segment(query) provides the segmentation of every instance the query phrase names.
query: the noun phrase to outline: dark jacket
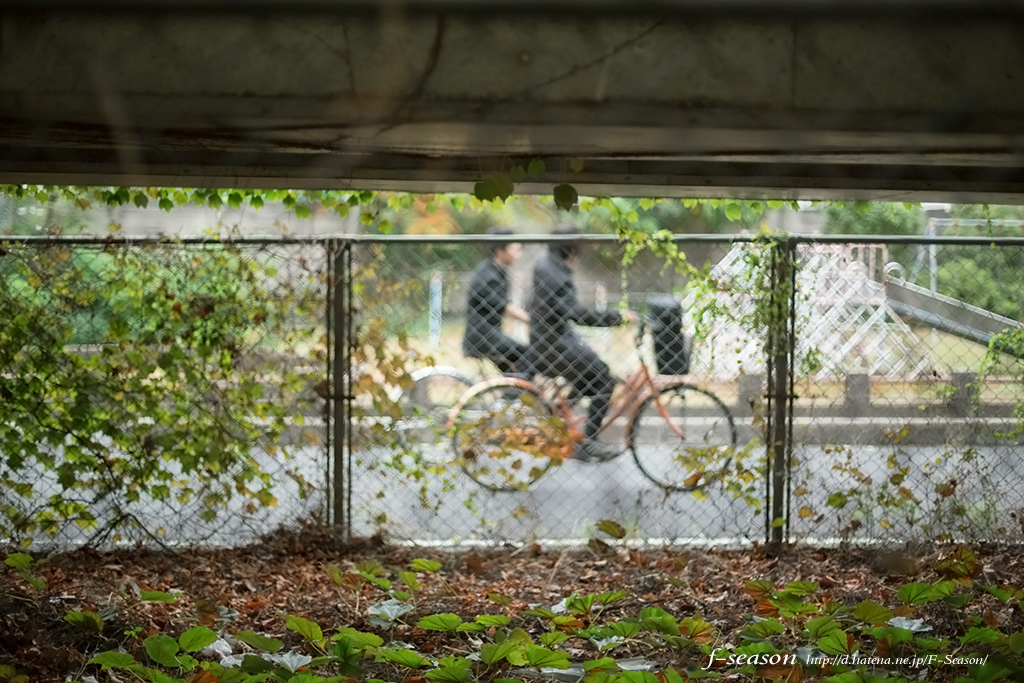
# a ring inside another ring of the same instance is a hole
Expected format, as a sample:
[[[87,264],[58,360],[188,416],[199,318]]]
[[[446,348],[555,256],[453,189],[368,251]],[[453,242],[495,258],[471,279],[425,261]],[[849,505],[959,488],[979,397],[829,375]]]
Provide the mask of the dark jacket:
[[[505,336],[501,330],[506,307],[509,302],[507,273],[491,259],[486,259],[476,268],[472,276],[467,300],[466,327],[462,348],[464,355],[472,357],[490,357],[495,353],[497,346]]]
[[[530,324],[530,344],[543,354],[544,348],[557,345],[559,341],[566,341],[577,336],[571,323],[587,326],[607,327],[622,324],[622,316],[615,310],[602,312],[585,307],[578,299],[570,267],[560,255],[550,252],[538,260],[533,270],[533,290],[529,306]]]

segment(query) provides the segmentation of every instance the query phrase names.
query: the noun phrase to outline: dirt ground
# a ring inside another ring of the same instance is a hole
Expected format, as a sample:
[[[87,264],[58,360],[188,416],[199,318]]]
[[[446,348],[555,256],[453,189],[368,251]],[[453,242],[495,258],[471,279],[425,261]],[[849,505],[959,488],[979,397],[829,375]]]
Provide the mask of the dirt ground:
[[[174,553],[139,550],[100,552],[86,548],[53,556],[35,572],[48,583],[45,591],[36,591],[9,568],[0,566],[0,664],[12,665],[32,681],[62,681],[102,675],[86,662],[95,652],[122,647],[144,662],[141,639],[160,632],[174,636],[199,623],[234,633],[249,629],[283,639],[286,644],[301,647],[296,634],[284,629],[284,615],[295,614],[311,619],[327,631],[346,626],[368,629],[366,606],[386,598],[375,586],[337,586],[325,569],[331,565],[347,572],[366,560],[374,560],[397,576],[415,558],[435,559],[443,564],[439,574],[426,576],[407,625],[428,614],[453,611],[467,620],[484,613],[501,613],[503,608],[487,598],[489,592],[512,597],[511,609],[554,605],[574,591],[589,593],[626,589],[631,596],[609,608],[608,615],[634,615],[647,606],[658,606],[679,618],[699,614],[714,626],[718,642],[736,642],[735,633],[748,624],[756,603],[743,589],[745,580],[768,579],[780,586],[792,581],[815,581],[829,599],[852,605],[869,598],[889,607],[898,604],[895,593],[907,581],[938,581],[933,565],[954,548],[943,545],[902,550],[790,548],[732,551],[653,548],[638,550],[595,543],[577,548],[557,549],[536,545],[456,552],[382,544],[373,538],[342,546],[326,532],[310,529],[298,534],[277,535],[256,546],[229,550],[192,550]],[[1003,586],[1024,582],[1024,548],[975,547],[981,569],[977,581]],[[1019,605],[1005,606],[985,595],[967,608],[991,612],[1003,629],[1021,630],[1024,620]],[[436,634],[401,624],[391,636],[414,643],[423,654],[443,647]],[[929,625],[962,632],[963,615],[943,603],[929,606]],[[106,623],[101,635],[65,622],[64,614],[73,611],[97,611]],[[131,585],[182,595],[175,604],[137,602]],[[647,651],[631,653],[657,659],[670,654]]]

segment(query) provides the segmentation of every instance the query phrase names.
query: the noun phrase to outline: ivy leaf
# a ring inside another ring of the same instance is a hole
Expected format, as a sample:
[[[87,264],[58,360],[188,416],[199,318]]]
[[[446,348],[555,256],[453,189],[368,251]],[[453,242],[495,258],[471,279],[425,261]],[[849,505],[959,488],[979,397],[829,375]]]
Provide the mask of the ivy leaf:
[[[238,633],[235,637],[240,641],[255,649],[271,653],[277,653],[283,646],[283,642],[277,639],[260,634],[250,630],[246,630]]]
[[[580,173],[584,168],[584,160],[580,158],[572,158],[570,161],[570,169],[575,173]]]
[[[519,183],[525,178],[526,174],[526,170],[520,165],[515,165],[510,169],[509,176],[510,180],[514,183]]]
[[[186,652],[196,652],[211,644],[217,640],[217,636],[215,632],[207,627],[203,626],[198,626],[184,632],[179,638],[180,648]]]
[[[614,658],[608,657],[603,657],[599,659],[583,662],[582,666],[585,671],[590,672],[596,670],[616,671],[620,669],[618,662]]]
[[[34,562],[33,558],[29,555],[24,553],[11,553],[6,556],[5,561],[6,565],[16,569],[29,570],[32,566]]]
[[[421,619],[416,626],[425,630],[455,632],[462,623],[461,619],[458,615],[450,613],[442,613],[428,616]]]
[[[828,654],[835,655],[851,654],[858,649],[857,641],[843,630],[839,629],[829,633],[818,641],[817,646],[819,649]]]
[[[536,667],[546,667],[560,669],[567,669],[570,665],[570,661],[567,653],[559,651],[553,651],[541,646],[535,645],[531,645],[526,647],[526,658],[529,666]]]
[[[858,620],[869,624],[876,625],[888,623],[895,615],[887,608],[871,600],[864,600],[853,609],[853,616]]]
[[[482,646],[480,652],[480,658],[486,665],[491,665],[505,658],[519,644],[515,641],[511,640],[507,640],[501,643],[489,643]]]
[[[512,598],[510,596],[502,595],[494,593],[487,593],[486,598],[502,606],[507,606],[512,603]]]
[[[433,560],[429,560],[418,558],[412,561],[409,566],[415,571],[422,571],[432,573],[438,572],[442,566],[440,562]]]
[[[179,664],[177,657],[179,646],[177,642],[172,638],[162,634],[147,637],[144,642],[144,646],[149,657],[155,662],[169,668],[177,668]]]
[[[428,663],[427,660],[415,652],[408,650],[391,648],[378,650],[375,661],[391,661],[410,668],[418,668]]]
[[[546,171],[545,162],[541,159],[532,159],[527,166],[527,171],[528,175],[534,178],[539,178],[543,176]]]
[[[339,629],[339,631],[330,638],[335,641],[346,641],[355,649],[364,649],[368,647],[380,647],[383,643],[383,639],[376,635],[371,633],[365,633],[350,627]]]
[[[571,184],[563,183],[554,187],[553,192],[554,201],[557,207],[563,210],[568,211],[574,207],[578,200],[578,194],[576,189]]]
[[[308,641],[315,644],[323,641],[324,639],[321,627],[314,622],[296,615],[290,615],[286,622],[286,628],[297,633]]]
[[[134,659],[130,654],[114,651],[109,651],[95,656],[88,661],[88,664],[99,664],[102,670],[106,670],[112,668],[118,668],[122,669],[134,663]]]
[[[725,207],[724,212],[727,219],[731,221],[739,221],[742,217],[742,213],[741,206],[736,202],[729,202]]]
[[[897,598],[908,604],[924,604],[941,598],[932,586],[928,584],[914,582],[906,584],[900,588],[897,594]]]
[[[154,602],[163,602],[169,604],[173,604],[177,602],[177,597],[171,594],[161,591],[140,590],[140,597],[143,601]]]
[[[93,632],[98,634],[102,633],[104,625],[102,618],[96,612],[80,611],[73,611],[64,616],[64,620],[73,625]]]

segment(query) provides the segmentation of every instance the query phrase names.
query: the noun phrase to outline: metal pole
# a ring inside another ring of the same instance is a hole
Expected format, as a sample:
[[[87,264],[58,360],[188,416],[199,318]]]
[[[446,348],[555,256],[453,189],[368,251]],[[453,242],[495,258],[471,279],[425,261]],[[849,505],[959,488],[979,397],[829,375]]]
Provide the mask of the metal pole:
[[[788,539],[788,505],[789,465],[792,447],[789,421],[792,390],[793,322],[794,245],[791,240],[774,245],[773,256],[772,290],[770,296],[772,314],[768,332],[770,381],[769,439],[768,463],[770,475],[769,520],[766,537],[770,544],[779,545]],[[786,523],[778,527],[775,520],[782,520]]]
[[[334,285],[335,280],[334,255],[337,246],[335,240],[328,240],[323,243],[326,275],[325,286],[325,309],[324,313],[326,357],[325,380],[318,388],[318,393],[323,400],[323,412],[325,428],[325,477],[324,482],[325,490],[333,492],[333,425],[332,421],[333,405],[332,393],[334,384]],[[326,495],[324,523],[333,524],[335,507],[333,493]]]
[[[333,403],[333,444],[332,523],[346,541],[349,535],[348,502],[347,490],[349,485],[346,466],[349,430],[348,417],[349,374],[348,369],[350,349],[348,329],[350,321],[347,308],[349,277],[346,267],[346,257],[351,245],[347,242],[335,243],[332,251],[333,269],[333,279],[331,284],[333,304],[332,317],[333,355],[332,384],[329,388],[329,395]]]

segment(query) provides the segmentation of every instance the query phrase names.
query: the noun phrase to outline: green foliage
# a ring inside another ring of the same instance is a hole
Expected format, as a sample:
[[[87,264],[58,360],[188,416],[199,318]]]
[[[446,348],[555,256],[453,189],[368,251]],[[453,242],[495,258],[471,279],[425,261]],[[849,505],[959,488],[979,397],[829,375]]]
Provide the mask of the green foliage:
[[[513,611],[510,616],[479,615],[471,622],[451,613],[421,614],[416,626],[430,632],[428,652],[421,652],[414,643],[394,639],[389,626],[383,637],[369,629],[341,628],[325,641],[325,628],[307,619],[289,616],[285,627],[302,635],[306,643],[298,649],[281,652],[282,642],[246,630],[234,636],[257,652],[242,656],[232,669],[188,655],[217,636],[209,629],[197,626],[175,638],[163,633],[147,637],[143,644],[150,665],[139,664],[131,654],[113,651],[96,654],[88,664],[133,674],[145,680],[166,680],[201,668],[222,680],[260,680],[319,683],[347,678],[358,680],[393,680],[415,676],[447,683],[468,683],[520,679],[541,669],[562,670],[590,683],[682,683],[684,671],[690,679],[742,675],[771,680],[785,679],[871,681],[884,670],[888,680],[932,680],[929,673],[948,666],[971,677],[956,680],[1016,681],[1023,673],[1024,633],[988,626],[973,609],[947,613],[941,634],[921,619],[894,616],[894,612],[950,596],[950,582],[904,585],[896,596],[904,605],[889,606],[868,599],[853,607],[836,603],[813,582],[791,582],[780,588],[768,580],[750,580],[742,588],[756,604],[739,634],[720,633],[697,614],[678,618],[657,607],[646,607],[638,613],[624,610],[613,620],[590,614],[586,629],[576,616],[545,613],[538,628],[536,610]],[[629,640],[631,651],[663,663],[652,671],[634,671],[609,651]],[[962,586],[968,603],[991,598],[991,587]],[[891,662],[884,668],[862,662],[883,657]],[[469,636],[461,626],[482,625]],[[961,550],[957,562],[970,558]],[[540,645],[529,633],[539,633]],[[1009,587],[1002,593],[1020,592]]]
[[[54,536],[67,521],[88,529],[100,526],[93,505],[97,501],[175,500],[181,504],[200,496],[207,522],[234,497],[244,497],[253,505],[275,505],[274,482],[252,457],[252,443],[263,442],[270,453],[287,454],[275,445],[286,427],[284,403],[264,401],[264,371],[284,394],[296,395],[306,387],[306,378],[268,363],[243,364],[243,352],[264,343],[291,345],[308,339],[308,318],[322,310],[311,290],[274,284],[274,265],[227,243],[213,245],[198,253],[170,245],[139,250],[77,250],[59,246],[5,248],[0,261],[0,317],[9,322],[0,331],[1,388],[7,417],[0,427],[0,533],[19,539],[39,532]],[[60,492],[40,502],[33,487],[38,468],[51,473],[60,484]],[[102,534],[134,522],[129,513],[115,510]],[[83,354],[71,345],[85,340],[100,345]],[[300,480],[300,496],[307,490]]]

